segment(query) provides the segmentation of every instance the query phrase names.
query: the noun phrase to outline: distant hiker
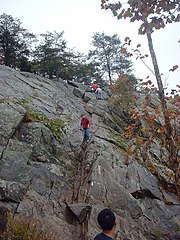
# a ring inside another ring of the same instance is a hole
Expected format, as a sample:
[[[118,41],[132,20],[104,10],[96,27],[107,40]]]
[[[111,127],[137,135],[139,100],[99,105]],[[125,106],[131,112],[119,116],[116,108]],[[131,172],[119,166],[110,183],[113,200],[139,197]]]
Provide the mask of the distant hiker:
[[[98,86],[95,92],[96,94],[96,99],[99,100],[97,99],[102,99],[102,89]]]
[[[111,209],[107,208],[106,208],[102,210],[101,210],[98,215],[97,220],[102,230],[102,232],[96,235],[94,239],[95,240],[113,240],[114,236],[115,229],[116,225],[116,219],[115,215]]]
[[[89,128],[90,122],[88,118],[83,114],[81,116],[82,120],[81,118],[81,127],[82,127],[84,132],[84,136],[83,143],[86,142],[88,143],[90,139],[90,135]]]
[[[92,84],[94,85],[90,86],[92,94],[93,92],[94,94],[97,88],[97,84]]]

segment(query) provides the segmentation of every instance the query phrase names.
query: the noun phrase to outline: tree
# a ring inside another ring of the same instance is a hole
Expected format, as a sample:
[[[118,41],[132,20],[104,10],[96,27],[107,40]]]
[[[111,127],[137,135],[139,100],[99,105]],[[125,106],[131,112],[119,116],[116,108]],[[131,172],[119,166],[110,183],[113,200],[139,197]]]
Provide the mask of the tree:
[[[56,31],[52,32],[54,33],[48,32],[39,36],[43,39],[40,40],[40,44],[36,46],[34,53],[34,68],[36,72],[38,72],[44,76],[49,75],[47,76],[52,80],[53,76],[58,78],[60,69],[64,66],[65,57],[66,51],[65,53],[66,46],[66,42],[63,38],[63,36],[64,32],[57,33]]]
[[[168,115],[171,125],[172,129],[172,135],[174,143],[176,147],[174,154],[175,158],[174,163],[172,166],[167,151],[169,146],[167,141],[165,123],[162,108],[162,106],[158,100],[158,97],[156,89],[153,84],[150,80],[146,81],[147,82],[142,82],[143,87],[140,94],[136,95],[136,104],[129,108],[130,118],[132,122],[127,128],[125,132],[126,138],[127,136],[129,148],[128,146],[129,155],[133,155],[138,161],[142,161],[143,165],[147,167],[152,173],[156,175],[162,184],[162,185],[167,187],[171,191],[179,195],[179,178],[176,177],[179,175],[179,160],[180,126],[180,97],[178,94],[180,91],[180,89],[175,91],[171,92],[171,96],[166,95],[167,110],[166,114]],[[163,171],[164,176],[158,173]],[[152,149],[159,149],[158,152]],[[155,165],[152,163],[155,162]]]
[[[108,36],[103,33],[94,33],[93,37],[92,44],[95,49],[96,50],[91,50],[89,53],[89,57],[94,63],[97,67],[101,73],[102,76],[108,76],[108,79],[111,86],[113,82],[113,79],[115,79],[122,74],[125,74],[130,75],[132,71],[132,62],[124,57],[121,53],[120,51],[121,47],[121,42],[118,36],[115,34],[112,36]]]
[[[114,84],[111,89],[112,95],[109,101],[110,103],[110,104],[118,106],[119,108],[125,112],[128,112],[128,110],[133,103],[134,105],[135,99],[135,94],[136,82],[131,80],[131,79],[132,78],[127,75],[121,75]]]
[[[28,63],[28,58],[30,54],[30,45],[31,41],[34,37],[34,35],[29,33],[27,30],[21,27],[21,23],[19,19],[15,19],[10,15],[3,13],[0,17],[0,54],[1,58],[6,66],[15,67],[20,67],[21,70],[26,70],[26,67]]]
[[[84,84],[89,85],[91,85],[93,79],[94,80],[95,80],[99,82],[99,84],[102,80],[102,76],[100,75],[96,66],[93,62],[89,62],[87,58],[87,56],[85,56],[79,53],[74,53],[69,63],[69,66],[67,66],[69,77],[71,77],[71,80],[74,80],[78,82],[84,82]]]
[[[167,23],[177,22],[180,21],[180,9],[179,0],[141,0],[130,0],[124,5],[119,1],[115,3],[109,3],[109,0],[101,0],[101,7],[104,9],[110,9],[113,13],[118,19],[129,18],[131,22],[141,21],[141,25],[139,29],[139,34],[146,34],[150,53],[154,69],[154,71],[158,87],[158,93],[161,104],[163,114],[164,122],[164,133],[166,141],[166,147],[169,153],[168,164],[169,168],[172,169],[175,174],[176,189],[180,197],[180,191],[179,172],[180,165],[179,161],[178,146],[173,136],[173,129],[171,121],[170,113],[168,109],[161,77],[156,56],[153,45],[152,38],[152,34],[155,29],[159,29],[165,27]]]
[[[34,66],[34,71],[43,75],[44,76],[48,76],[50,79],[55,78],[61,78],[67,80],[71,80],[83,82],[91,84],[91,78],[97,75],[96,70],[93,64],[87,62],[87,57],[77,52],[77,53],[73,50],[67,48],[66,43],[63,37],[64,32],[59,33],[55,32],[51,33],[52,32],[48,32],[40,35],[42,39],[41,40],[40,44],[37,45],[34,52],[34,61],[33,59]]]

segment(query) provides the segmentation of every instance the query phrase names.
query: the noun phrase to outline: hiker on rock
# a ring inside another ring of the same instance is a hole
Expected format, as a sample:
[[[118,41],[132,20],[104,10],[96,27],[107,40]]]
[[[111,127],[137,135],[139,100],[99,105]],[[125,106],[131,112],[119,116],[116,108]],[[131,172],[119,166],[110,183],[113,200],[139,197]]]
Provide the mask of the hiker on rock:
[[[102,99],[102,89],[98,86],[95,92],[96,96],[96,98],[97,100]]]
[[[94,85],[90,86],[92,94],[93,92],[94,94],[98,86],[96,85],[98,84],[92,84]]]
[[[81,116],[82,120],[81,118],[81,126],[83,129],[84,133],[84,137],[83,142],[87,142],[88,143],[90,139],[90,133],[89,128],[90,122],[88,118],[83,114]]]
[[[108,208],[104,208],[106,209],[101,210],[98,215],[97,220],[102,230],[102,232],[96,235],[94,239],[95,240],[112,240],[114,239],[114,235],[116,224],[116,219],[115,215],[112,211],[112,210]]]

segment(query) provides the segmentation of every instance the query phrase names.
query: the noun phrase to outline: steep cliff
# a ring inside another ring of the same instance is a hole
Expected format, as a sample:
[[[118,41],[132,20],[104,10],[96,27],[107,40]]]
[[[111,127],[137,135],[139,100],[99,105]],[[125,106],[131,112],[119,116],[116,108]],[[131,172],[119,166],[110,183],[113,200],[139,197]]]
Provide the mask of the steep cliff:
[[[96,100],[94,94],[86,91],[86,87],[79,84],[73,84],[59,80],[58,82],[28,73],[20,72],[4,66],[0,66],[0,208],[6,207],[14,214],[21,214],[37,219],[45,225],[55,235],[54,240],[91,239],[99,231],[96,219],[98,211],[104,207],[110,207],[115,211],[118,221],[116,239],[120,240],[126,237],[132,240],[161,239],[178,239],[179,228],[180,204],[174,194],[161,190],[157,179],[154,175],[136,161],[130,158],[127,163],[124,153],[126,143],[122,136],[123,128],[126,124],[127,119],[123,112],[113,111],[107,104],[107,96],[104,92],[104,100]],[[91,119],[91,140],[86,147],[82,148],[83,133],[80,129],[80,117],[83,112]]]

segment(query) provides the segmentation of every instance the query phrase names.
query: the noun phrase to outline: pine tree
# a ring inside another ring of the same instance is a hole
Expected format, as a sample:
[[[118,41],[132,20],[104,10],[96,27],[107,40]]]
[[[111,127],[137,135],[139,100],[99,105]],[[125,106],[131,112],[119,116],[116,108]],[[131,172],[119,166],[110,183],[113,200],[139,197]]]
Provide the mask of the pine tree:
[[[19,19],[15,19],[10,15],[3,13],[0,17],[0,55],[3,62],[6,66],[15,67],[13,68],[18,67],[22,70],[27,70],[25,69],[27,66],[28,62],[28,58],[30,54],[30,45],[31,41],[34,37],[34,35],[29,33],[27,30],[21,27],[21,23]]]

